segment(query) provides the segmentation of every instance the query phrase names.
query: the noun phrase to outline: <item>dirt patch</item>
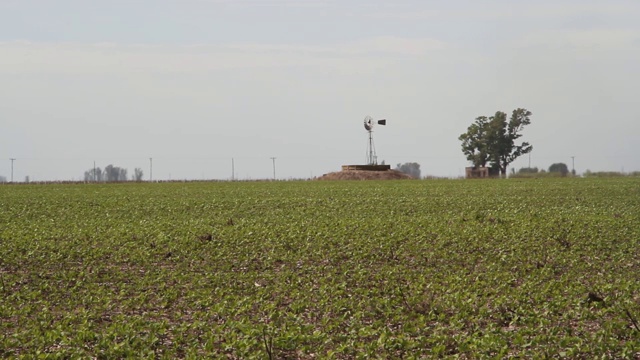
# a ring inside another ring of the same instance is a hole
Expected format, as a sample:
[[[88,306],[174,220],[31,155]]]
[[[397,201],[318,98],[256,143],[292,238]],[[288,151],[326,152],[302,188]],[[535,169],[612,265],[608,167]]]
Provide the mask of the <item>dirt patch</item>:
[[[349,170],[347,171],[343,171],[328,173],[316,179],[321,180],[389,180],[410,179],[414,179],[409,175],[396,170],[378,171]]]

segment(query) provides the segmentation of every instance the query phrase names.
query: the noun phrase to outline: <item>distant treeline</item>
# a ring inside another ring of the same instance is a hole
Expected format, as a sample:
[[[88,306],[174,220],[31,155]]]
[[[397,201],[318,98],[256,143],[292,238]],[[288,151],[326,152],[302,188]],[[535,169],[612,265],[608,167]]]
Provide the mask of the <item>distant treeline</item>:
[[[530,167],[521,168],[516,172],[513,168],[510,177],[515,178],[554,177],[577,176],[574,170],[569,171],[567,165],[563,163],[555,163],[550,166],[548,170],[543,169],[539,169],[536,167],[528,168]],[[640,176],[640,171],[636,171],[628,173],[605,171],[594,172],[587,170],[581,175],[584,177],[611,177]]]
[[[615,172],[603,172],[605,171],[593,172],[589,170],[588,170],[582,175],[585,177],[618,177],[627,176],[640,177],[640,171],[634,171],[629,173]]]
[[[84,182],[124,182],[129,180],[126,169],[114,166],[110,164],[111,165],[106,166],[103,171],[100,167],[90,169],[84,172]],[[143,171],[139,168],[135,168],[133,176],[131,180],[139,182],[143,180]]]

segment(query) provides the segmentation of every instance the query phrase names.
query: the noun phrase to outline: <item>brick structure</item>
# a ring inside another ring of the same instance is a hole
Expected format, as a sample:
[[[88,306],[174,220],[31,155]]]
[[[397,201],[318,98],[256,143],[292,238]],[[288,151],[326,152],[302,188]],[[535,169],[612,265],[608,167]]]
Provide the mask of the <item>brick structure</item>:
[[[466,178],[487,178],[491,176],[490,172],[488,167],[467,167],[465,168]]]
[[[387,171],[391,169],[391,165],[342,165],[342,171],[356,170],[369,171]]]

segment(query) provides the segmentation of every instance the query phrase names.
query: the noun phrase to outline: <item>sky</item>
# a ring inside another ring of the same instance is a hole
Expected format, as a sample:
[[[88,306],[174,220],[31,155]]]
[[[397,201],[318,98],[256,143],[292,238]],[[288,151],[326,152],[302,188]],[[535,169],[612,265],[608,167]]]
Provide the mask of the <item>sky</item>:
[[[533,144],[533,152],[516,160],[510,167],[547,167],[561,161],[577,171],[640,171],[640,112],[640,0],[439,1],[315,0],[0,0],[0,175],[10,179],[13,161],[14,181],[81,180],[86,170],[111,164],[130,170],[140,167],[148,180],[153,165],[153,179],[270,179],[275,171],[278,179],[308,178],[339,170],[342,164],[365,164],[367,135],[362,123],[366,115],[387,119],[387,125],[375,127],[374,137],[378,160],[390,164],[418,162],[424,176],[461,177],[467,164],[458,138],[477,117],[524,107],[534,113],[520,140]]]

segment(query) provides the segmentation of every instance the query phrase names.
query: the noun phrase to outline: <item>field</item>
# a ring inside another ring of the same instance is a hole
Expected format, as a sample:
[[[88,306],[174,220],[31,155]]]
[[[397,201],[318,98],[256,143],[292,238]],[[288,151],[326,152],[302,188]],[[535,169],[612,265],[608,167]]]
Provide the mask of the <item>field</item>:
[[[97,358],[233,358],[237,359],[328,358],[489,358],[604,357],[631,358],[640,356],[640,180],[636,178],[562,179],[291,182],[44,185],[0,185],[0,357]]]

